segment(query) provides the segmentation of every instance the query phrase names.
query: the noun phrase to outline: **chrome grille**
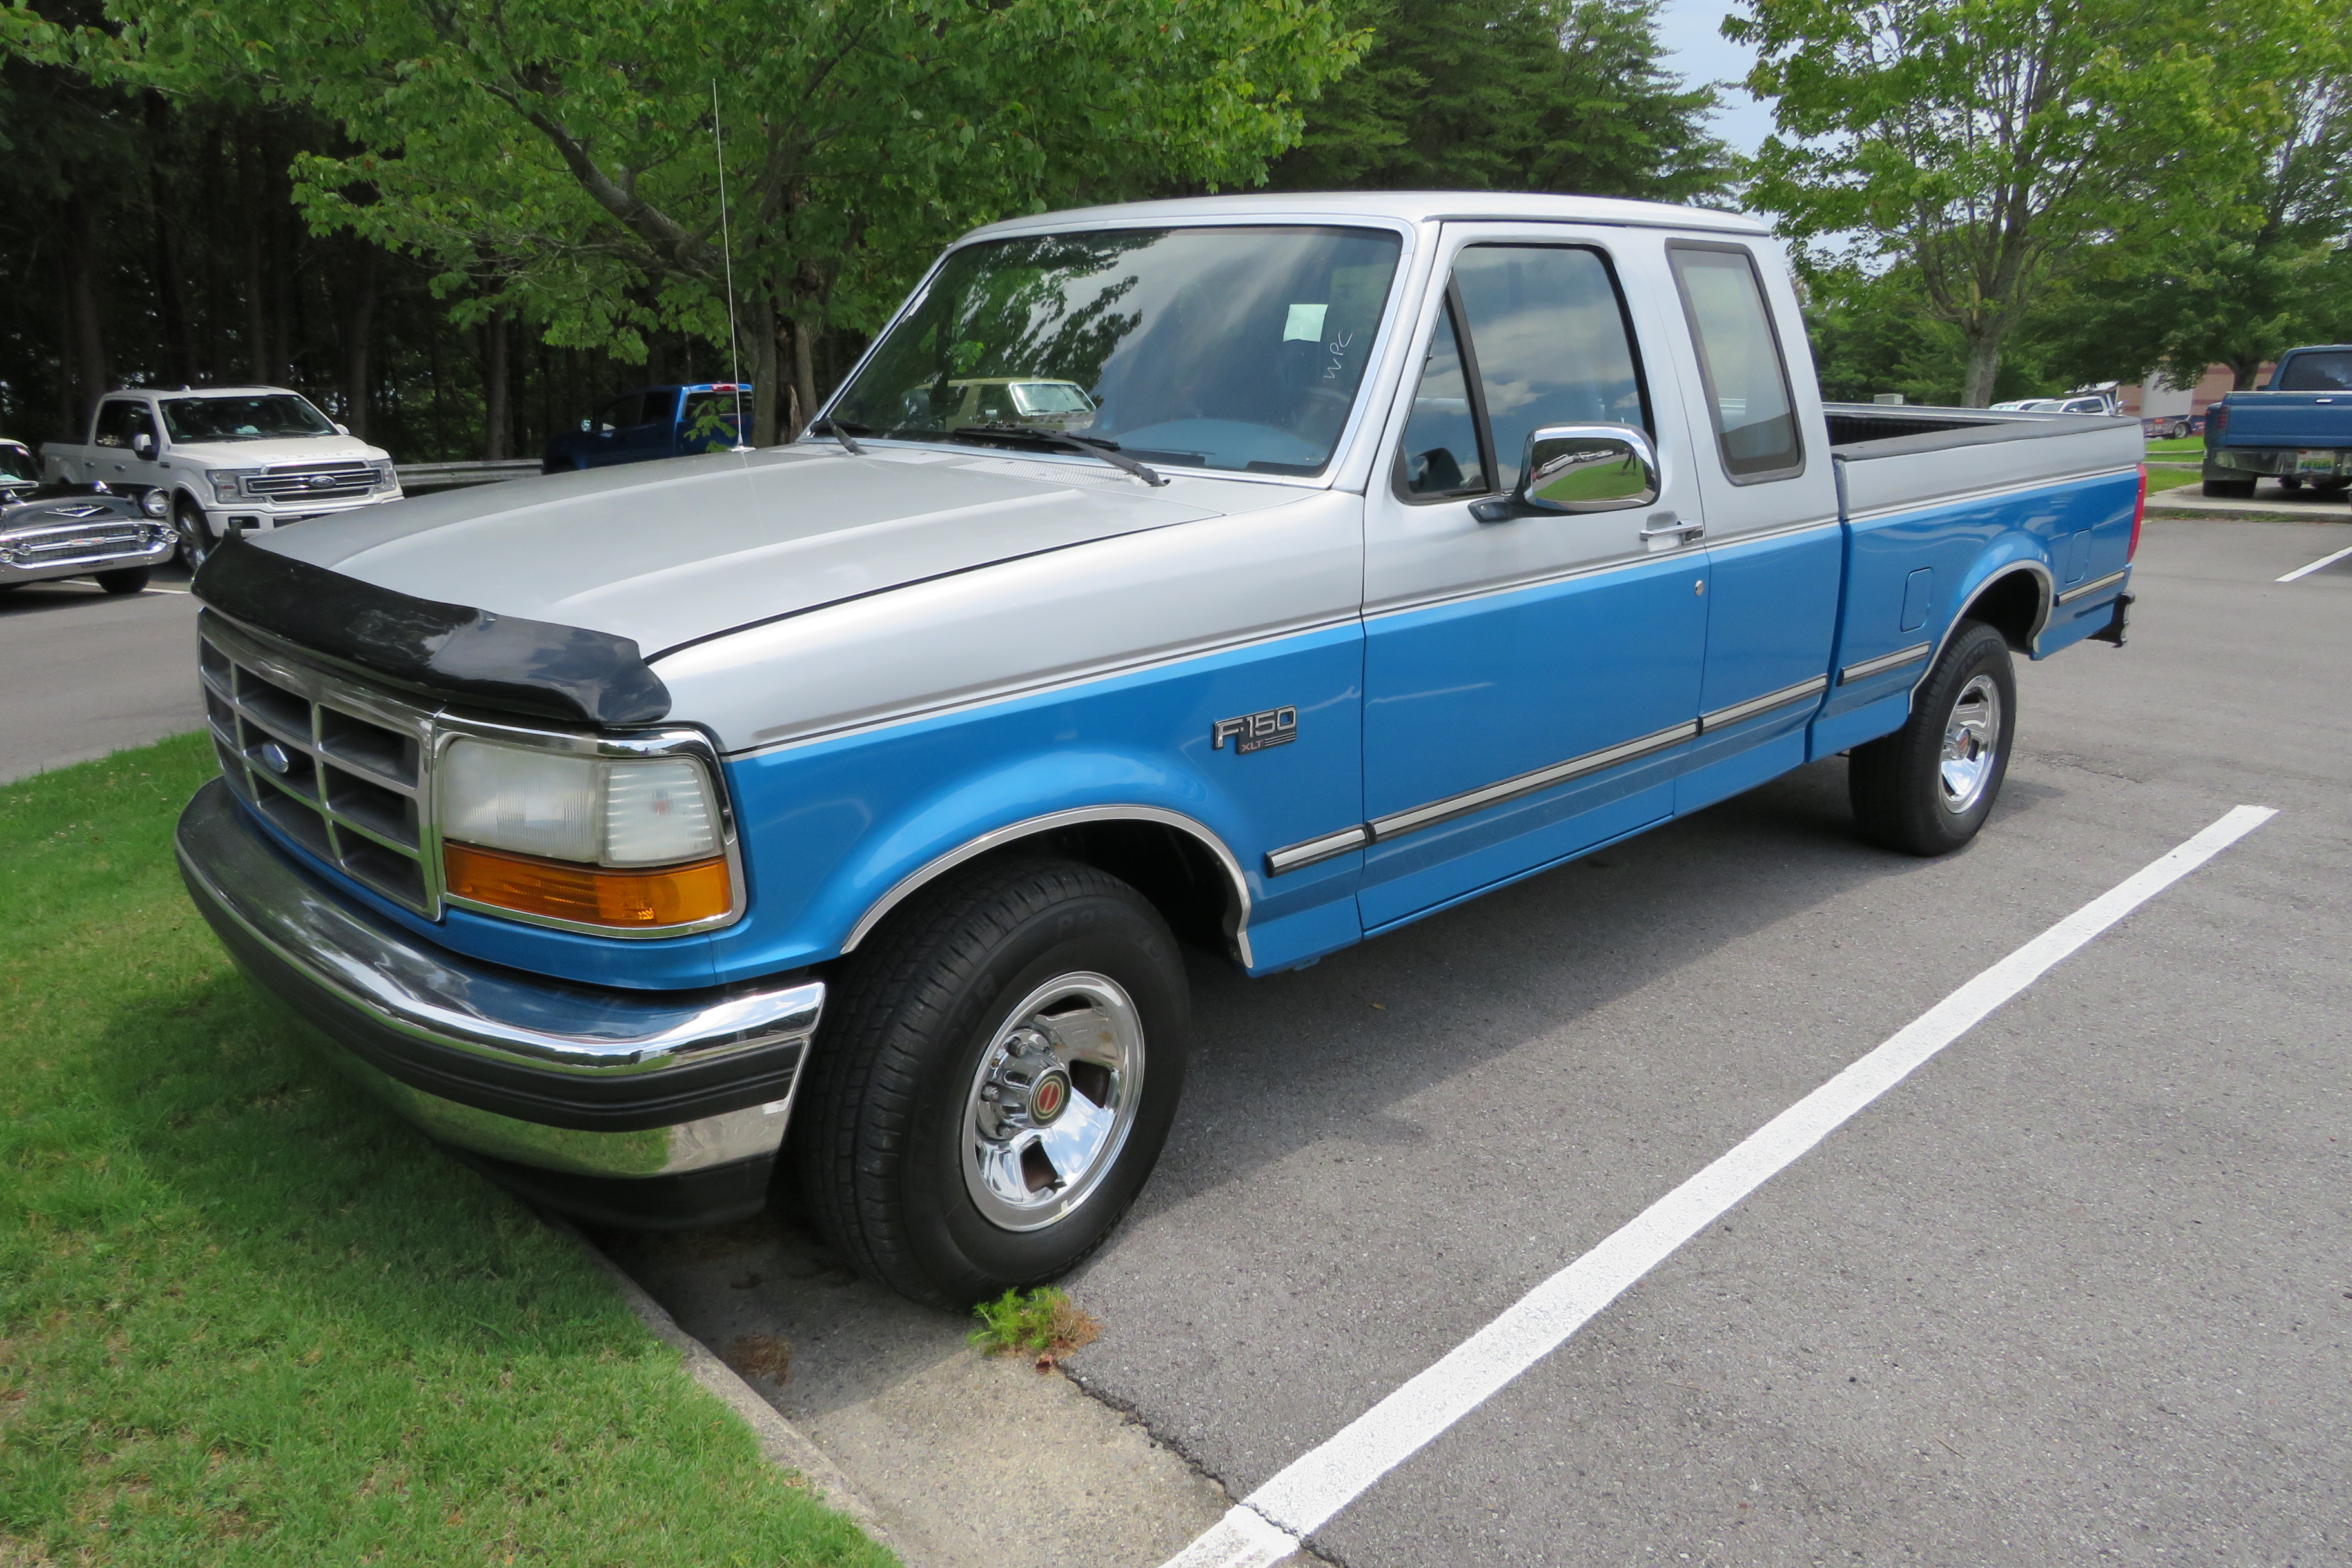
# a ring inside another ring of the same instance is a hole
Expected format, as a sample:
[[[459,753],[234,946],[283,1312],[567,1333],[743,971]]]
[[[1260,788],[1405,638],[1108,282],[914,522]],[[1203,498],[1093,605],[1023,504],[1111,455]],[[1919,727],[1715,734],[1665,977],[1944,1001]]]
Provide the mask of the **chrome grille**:
[[[359,462],[275,468],[249,476],[246,481],[246,492],[257,498],[297,500],[352,499],[372,493],[379,479],[373,465]]]
[[[139,523],[110,519],[104,522],[71,523],[40,531],[18,533],[13,542],[12,553],[20,564],[41,565],[68,560],[140,552],[147,549]]]
[[[200,670],[211,733],[227,783],[248,805],[304,848],[381,895],[430,918],[439,917],[439,880],[424,848],[425,778],[430,732],[427,710],[288,658],[246,637],[208,613],[200,620]]]

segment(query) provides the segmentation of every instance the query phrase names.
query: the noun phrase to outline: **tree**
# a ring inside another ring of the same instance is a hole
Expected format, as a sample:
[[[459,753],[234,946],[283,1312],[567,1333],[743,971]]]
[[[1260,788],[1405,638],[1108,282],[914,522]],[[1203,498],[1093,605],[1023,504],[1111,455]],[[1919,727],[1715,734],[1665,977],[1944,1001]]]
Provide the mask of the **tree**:
[[[2228,365],[2239,388],[2252,387],[2261,366],[2296,344],[2352,337],[2352,70],[2337,62],[2280,88],[2287,110],[2279,132],[2264,147],[2251,199],[2252,221],[2144,255],[2103,256],[2052,324],[2053,346],[2081,379],[2164,379],[2175,386],[2192,386],[2210,363]]]
[[[49,46],[90,68],[179,91],[204,90],[232,76],[340,122],[358,151],[298,160],[296,195],[311,221],[433,258],[466,321],[521,313],[561,343],[637,352],[646,331],[671,324],[722,344],[739,322],[756,385],[755,440],[773,440],[785,368],[800,418],[814,406],[813,345],[830,321],[872,326],[940,241],[973,223],[1178,177],[1214,185],[1252,182],[1298,132],[1297,102],[1349,63],[1361,46],[1325,0],[740,0],[583,7],[566,0],[113,0],[119,36],[90,29]],[[721,230],[713,123],[726,132],[732,223]],[[738,306],[730,323],[727,283],[730,261]]]
[[[1705,128],[1714,91],[1687,88],[1661,64],[1655,0],[1370,0],[1352,18],[1371,30],[1375,41],[1364,59],[1307,110],[1302,144],[1276,162],[1270,182],[1285,190],[1465,188],[1555,191],[1681,201],[1720,196],[1727,187],[1731,153]]]
[[[2099,243],[2136,251],[2210,233],[2228,220],[2252,173],[2252,144],[2278,110],[2266,80],[2300,29],[2322,23],[2296,0],[2221,0],[2156,6],[2136,0],[1749,0],[1750,16],[1727,19],[1725,35],[1759,50],[1749,89],[1777,99],[1778,130],[1756,156],[1749,201],[1781,215],[1783,231],[1801,243],[1825,239],[1862,263],[1898,258],[1915,268],[1927,313],[1958,329],[1965,352],[1964,403],[1989,403],[2006,340],[2053,281],[2077,273]]]

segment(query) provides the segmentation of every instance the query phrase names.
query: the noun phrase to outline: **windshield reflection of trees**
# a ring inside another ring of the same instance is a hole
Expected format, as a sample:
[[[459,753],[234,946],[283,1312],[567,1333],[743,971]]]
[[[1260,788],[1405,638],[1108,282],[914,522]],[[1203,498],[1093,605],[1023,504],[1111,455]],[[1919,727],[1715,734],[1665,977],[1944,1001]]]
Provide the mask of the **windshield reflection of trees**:
[[[1065,381],[1085,390],[1098,405],[1092,414],[1054,419],[1055,426],[1103,439],[1150,460],[1278,472],[1313,473],[1327,461],[1351,405],[1400,248],[1392,237],[1374,231],[1293,228],[1135,230],[1045,236],[973,246],[953,255],[914,313],[887,338],[836,411],[854,426],[904,437],[985,426],[958,414],[968,384],[1006,380]]]

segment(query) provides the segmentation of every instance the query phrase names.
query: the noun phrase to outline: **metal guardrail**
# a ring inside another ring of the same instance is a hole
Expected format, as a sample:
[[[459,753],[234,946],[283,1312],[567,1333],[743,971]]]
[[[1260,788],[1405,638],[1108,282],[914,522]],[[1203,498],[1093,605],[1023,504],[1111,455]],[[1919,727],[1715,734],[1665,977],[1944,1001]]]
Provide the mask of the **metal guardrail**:
[[[398,465],[396,473],[404,491],[412,493],[494,483],[540,473],[542,467],[539,458],[521,458],[490,461],[470,461]]]

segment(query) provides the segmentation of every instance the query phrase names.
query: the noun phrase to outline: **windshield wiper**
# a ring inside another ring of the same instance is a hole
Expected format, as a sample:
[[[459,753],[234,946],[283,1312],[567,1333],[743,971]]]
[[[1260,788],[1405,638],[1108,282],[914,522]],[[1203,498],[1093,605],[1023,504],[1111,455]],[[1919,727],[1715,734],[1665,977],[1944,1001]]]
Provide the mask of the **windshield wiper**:
[[[845,450],[853,455],[865,456],[867,449],[856,439],[853,432],[870,433],[867,426],[849,426],[835,418],[828,417],[814,421],[807,427],[810,432],[833,435]]]
[[[1148,484],[1159,488],[1170,483],[1164,476],[1139,461],[1121,454],[1116,442],[1104,437],[1087,437],[1042,427],[1010,424],[984,424],[960,427],[941,433],[951,438],[979,440],[1011,438],[1055,445],[1062,449],[1096,457],[1144,480]]]

